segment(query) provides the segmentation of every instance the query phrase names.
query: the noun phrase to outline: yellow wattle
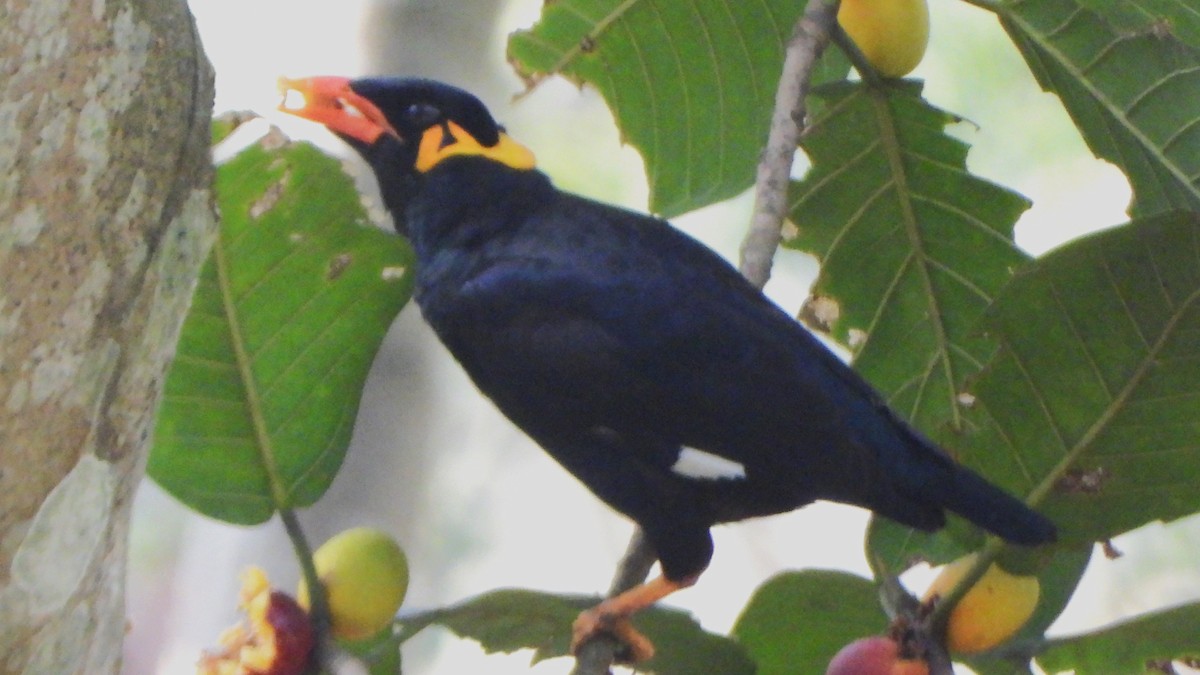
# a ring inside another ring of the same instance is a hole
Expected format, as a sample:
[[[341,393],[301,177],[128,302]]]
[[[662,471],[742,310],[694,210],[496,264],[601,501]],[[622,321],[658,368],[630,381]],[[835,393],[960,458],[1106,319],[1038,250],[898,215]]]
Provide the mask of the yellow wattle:
[[[505,133],[501,133],[498,142],[492,146],[484,146],[455,122],[449,121],[445,126],[435,125],[425,131],[420,140],[415,167],[419,172],[427,172],[447,157],[458,155],[474,155],[483,156],[516,169],[525,170],[535,168],[536,162],[533,153],[527,148],[514,140]],[[448,143],[446,137],[448,132],[451,137]]]
[[[929,39],[929,16],[926,0],[842,0],[838,15],[838,22],[871,64],[881,74],[888,77],[901,77],[912,71],[920,62],[924,55]]]

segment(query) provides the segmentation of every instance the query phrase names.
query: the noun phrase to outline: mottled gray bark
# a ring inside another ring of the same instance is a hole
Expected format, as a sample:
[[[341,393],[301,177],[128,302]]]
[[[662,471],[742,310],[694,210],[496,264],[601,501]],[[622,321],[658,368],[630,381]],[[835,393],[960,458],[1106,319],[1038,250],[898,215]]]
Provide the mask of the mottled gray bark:
[[[163,376],[200,267],[215,230],[208,152],[213,79],[183,0],[0,0],[0,673],[117,673],[124,632],[124,576],[130,498],[141,474]]]

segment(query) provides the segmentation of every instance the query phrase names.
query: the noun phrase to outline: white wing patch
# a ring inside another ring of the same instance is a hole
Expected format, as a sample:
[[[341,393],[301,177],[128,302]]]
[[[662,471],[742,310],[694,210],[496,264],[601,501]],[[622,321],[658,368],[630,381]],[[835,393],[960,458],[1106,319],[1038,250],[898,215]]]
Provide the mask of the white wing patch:
[[[703,480],[742,479],[746,477],[745,467],[740,463],[712,453],[689,447],[683,447],[671,469],[675,474],[689,478]]]

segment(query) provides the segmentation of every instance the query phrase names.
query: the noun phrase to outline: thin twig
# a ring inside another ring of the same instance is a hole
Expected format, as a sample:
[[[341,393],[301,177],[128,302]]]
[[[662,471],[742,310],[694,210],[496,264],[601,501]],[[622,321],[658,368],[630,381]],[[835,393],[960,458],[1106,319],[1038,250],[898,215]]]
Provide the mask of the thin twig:
[[[309,592],[310,616],[317,639],[314,648],[313,660],[327,670],[326,665],[337,650],[330,631],[331,617],[326,589],[315,568],[312,550],[295,511],[291,508],[286,507],[279,510],[280,517],[301,569],[301,576]]]
[[[939,644],[933,643],[930,648],[925,654],[925,659],[930,675],[954,675],[953,663],[945,649]]]
[[[984,575],[1006,546],[1005,542],[997,537],[990,536],[968,570],[938,602],[929,618],[929,625],[931,634],[938,637],[944,636],[949,620],[950,615],[954,608],[971,589]]]
[[[656,559],[656,555],[640,527],[635,529],[626,551],[619,564],[608,592],[610,598],[636,586],[645,580]],[[617,655],[624,647],[615,637],[601,634],[583,644],[576,656],[576,664],[570,675],[607,675]]]
[[[859,74],[863,82],[874,88],[878,88],[884,84],[884,79],[866,57],[853,40],[839,25],[831,33],[831,40],[848,59],[853,67]]]
[[[873,574],[879,581],[880,601],[891,621],[888,634],[900,643],[902,649],[915,645],[916,649],[911,656],[919,656],[926,661],[930,675],[954,675],[952,662],[944,646],[929,628],[929,606],[923,604],[905,588],[880,556],[872,554],[869,561]]]
[[[755,208],[750,227],[741,247],[741,273],[760,289],[769,277],[773,258],[781,239],[782,226],[787,210],[787,192],[791,168],[805,118],[805,101],[815,63],[830,41],[831,32],[836,29],[838,0],[810,0],[804,14],[797,22],[787,43],[769,136],[757,172]],[[640,528],[635,531],[612,583],[610,597],[631,588],[644,581],[656,557]],[[616,640],[606,636],[599,636],[580,647],[572,675],[607,675],[616,656],[622,647]]]
[[[787,193],[792,165],[806,117],[806,98],[815,64],[829,43],[832,32],[836,29],[836,20],[839,3],[835,0],[811,0],[795,26],[787,44],[768,140],[758,166],[755,191],[755,204],[750,226],[741,247],[740,270],[747,279],[760,288],[764,286],[770,275],[773,258],[781,239],[782,226],[787,214]]]

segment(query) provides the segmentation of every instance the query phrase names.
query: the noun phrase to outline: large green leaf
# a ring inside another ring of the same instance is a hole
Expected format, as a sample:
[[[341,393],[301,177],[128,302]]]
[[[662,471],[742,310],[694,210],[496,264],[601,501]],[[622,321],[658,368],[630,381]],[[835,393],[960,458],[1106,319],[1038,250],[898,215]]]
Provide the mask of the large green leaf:
[[[1200,218],[1195,214],[1174,214],[1144,220],[1082,239],[1044,257],[1017,276],[988,315],[988,331],[1000,341],[1002,347],[975,387],[977,401],[968,420],[977,430],[964,439],[965,460],[989,477],[1002,477],[1009,490],[1027,496],[1058,524],[1061,542],[1082,544],[1104,539],[1151,521],[1174,519],[1200,510],[1200,494],[1193,479],[1200,471]]]
[[[1150,33],[1163,38],[1174,38],[1194,47],[1200,47],[1200,4],[1193,0],[1080,0],[1081,5],[1105,17],[1108,22],[1127,36],[1139,33]]]
[[[1200,602],[1153,613],[1128,620],[1098,631],[1051,641],[1046,651],[1037,657],[1037,661],[1047,672],[1054,673],[1072,670],[1079,675],[1107,675],[1118,673],[1167,672],[1157,669],[1151,670],[1147,664],[1185,658],[1200,660]]]
[[[444,626],[461,636],[476,640],[489,652],[510,652],[522,649],[534,649],[534,661],[568,655],[573,623],[580,611],[597,603],[600,598],[580,596],[564,596],[525,590],[509,589],[490,592],[450,608],[431,611],[402,620],[400,639],[407,639],[427,626],[435,624]],[[752,675],[754,667],[739,645],[727,638],[706,632],[688,615],[680,611],[654,606],[637,614],[634,622],[656,646],[656,655],[637,669],[662,675],[694,675],[698,673],[720,673],[724,675]]]
[[[988,332],[1002,344],[995,358],[971,388],[974,401],[965,414],[967,433],[952,445],[960,459],[1014,494],[1028,497],[1059,526],[1062,543],[1086,545],[1155,520],[1169,520],[1200,511],[1200,497],[1186,477],[1200,472],[1200,343],[1195,339],[1200,333],[1200,217],[1176,213],[1144,220],[1079,240],[1042,258],[1021,272],[999,298],[986,320]],[[957,518],[945,533],[923,534],[877,519],[870,531],[871,552],[896,570],[921,557],[941,563],[978,543]]]
[[[274,132],[218,169],[216,189],[223,220],[219,238],[202,273],[165,387],[147,473],[182,502],[211,517],[247,525],[267,520],[277,509],[308,505],[324,493],[344,458],[367,371],[388,325],[410,296],[413,258],[405,242],[369,225],[352,180],[342,172],[339,162],[308,145],[289,143]]]
[[[1134,189],[1133,215],[1150,215],[1181,208],[1200,209],[1200,64],[1198,8],[1185,3],[1150,0],[1106,4],[1103,16],[1088,8],[1102,6],[1098,0],[1017,0],[996,7],[1003,23],[1043,87],[1059,96],[1094,153],[1124,170]],[[1176,22],[1187,43],[1172,31]]]
[[[830,86],[821,91],[822,114],[814,120],[801,143],[814,165],[802,182],[792,185],[790,217],[799,229],[784,244],[815,254],[823,264],[809,306],[831,332],[855,352],[855,367],[883,393],[894,408],[929,433],[961,427],[961,397],[966,379],[980,371],[995,347],[975,330],[979,317],[1024,257],[1012,243],[1012,225],[1029,204],[1021,196],[969,174],[964,166],[968,146],[944,133],[944,127],[957,119],[922,100],[917,83],[908,82],[879,88],[859,83]]]
[[[366,667],[368,675],[402,675],[401,641],[399,636],[390,631],[382,631],[380,634],[365,640],[340,642],[339,647],[345,650],[360,661]]]
[[[880,608],[878,590],[873,582],[844,572],[815,570],[780,574],[760,586],[742,612],[732,632],[758,665],[757,675],[791,675],[797,673],[821,673],[841,647],[858,638],[883,632],[889,622]]]
[[[945,564],[962,556],[977,547],[979,543],[979,536],[966,540],[949,536],[945,530],[936,532],[925,532],[902,525],[882,516],[872,515],[867,530],[867,545],[869,554],[874,560],[877,574],[899,574],[922,561],[934,565]]]
[[[1113,26],[1128,35],[1138,32],[1150,32],[1161,37],[1169,36],[1195,47],[1200,47],[1200,7],[1192,0],[1080,0],[1080,5],[1100,14]]]
[[[645,161],[651,193],[651,210],[669,217],[735,195],[753,183],[755,167],[766,137],[782,62],[783,46],[806,3],[794,0],[560,0],[544,4],[542,18],[534,28],[514,34],[509,43],[509,57],[520,74],[532,82],[555,73],[595,86],[609,103],[624,138],[639,150]],[[842,78],[849,69],[846,60],[835,50],[827,50],[822,78]]]

